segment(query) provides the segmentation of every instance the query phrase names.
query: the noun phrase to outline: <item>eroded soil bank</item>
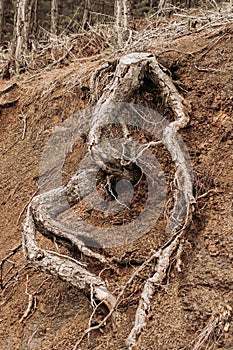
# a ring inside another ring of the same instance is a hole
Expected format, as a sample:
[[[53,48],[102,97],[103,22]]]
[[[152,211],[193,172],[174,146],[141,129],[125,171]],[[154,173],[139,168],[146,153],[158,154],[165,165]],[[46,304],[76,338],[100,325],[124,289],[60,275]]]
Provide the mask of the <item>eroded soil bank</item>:
[[[156,293],[148,319],[148,325],[139,342],[140,349],[179,350],[192,350],[201,332],[216,316],[233,307],[233,264],[232,171],[233,158],[232,149],[233,83],[232,79],[233,25],[227,24],[208,28],[199,32],[167,39],[161,38],[150,42],[150,51],[156,54],[158,60],[172,72],[173,79],[181,94],[190,102],[192,109],[190,125],[181,132],[192,160],[195,179],[196,208],[182,256],[182,270],[179,274],[173,265],[167,283]],[[10,91],[1,94],[1,105],[0,128],[1,133],[0,148],[1,153],[0,166],[1,243],[0,260],[7,256],[21,241],[22,224],[27,204],[38,189],[39,164],[45,143],[54,127],[80,108],[84,108],[90,103],[88,91],[90,74],[101,64],[108,60],[108,53],[80,60],[33,76],[26,74],[6,82],[1,82],[0,90],[12,83],[16,83]],[[6,350],[30,349],[39,350],[61,349],[71,350],[88,325],[92,310],[90,302],[81,292],[59,280],[39,272],[26,263],[20,249],[4,263],[1,276],[2,290],[0,304],[0,348]],[[117,332],[113,332],[110,324],[101,332],[92,332],[89,342],[85,339],[79,349],[126,349],[125,340],[133,323],[142,285],[147,276],[145,271],[126,293],[119,307],[121,315]],[[130,246],[108,251],[109,255],[120,259],[131,258],[137,261],[149,255],[148,246],[163,244],[163,237],[159,236],[159,225]],[[200,349],[233,349],[233,326],[231,318],[215,330]],[[70,154],[64,167],[64,182],[77,168],[77,159],[81,159],[86,151],[85,143],[79,142],[74,152]],[[136,266],[125,265],[117,275],[105,270],[102,275],[115,289],[130,277]],[[22,320],[29,298],[29,293],[34,296],[34,310],[26,319]],[[107,311],[101,308],[96,318],[102,318]],[[53,244],[41,237],[41,242],[54,248]],[[142,97],[150,102],[150,95]],[[93,263],[92,270],[99,269]]]

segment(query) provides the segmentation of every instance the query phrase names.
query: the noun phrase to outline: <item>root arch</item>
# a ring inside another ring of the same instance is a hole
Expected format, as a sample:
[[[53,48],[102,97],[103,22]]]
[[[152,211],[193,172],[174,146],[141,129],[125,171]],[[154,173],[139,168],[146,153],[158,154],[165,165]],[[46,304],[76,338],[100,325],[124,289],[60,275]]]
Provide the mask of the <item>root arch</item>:
[[[192,176],[189,162],[180,144],[178,131],[188,125],[190,107],[185,99],[178,92],[170,77],[160,66],[154,55],[150,53],[137,52],[125,55],[115,62],[116,66],[115,73],[111,82],[105,88],[100,98],[92,109],[88,142],[88,152],[95,165],[105,174],[105,181],[109,181],[110,195],[114,196],[111,192],[111,181],[117,177],[137,182],[138,178],[135,174],[135,159],[143,159],[145,151],[151,146],[155,147],[162,144],[170,154],[175,167],[173,200],[174,204],[167,220],[167,227],[170,237],[166,244],[153,254],[152,258],[156,259],[155,273],[146,282],[143,288],[135,318],[135,323],[126,341],[128,349],[135,349],[139,336],[146,326],[151,301],[154,295],[156,286],[162,283],[166,277],[172,258],[176,252],[179,259],[181,246],[192,215],[192,207],[195,202],[193,192]],[[75,246],[81,254],[89,258],[100,262],[106,266],[110,264],[106,256],[90,248],[94,246],[100,246],[87,233],[81,230],[77,232],[63,225],[59,220],[59,215],[67,209],[67,201],[71,207],[91,194],[92,190],[89,185],[87,173],[94,172],[94,168],[84,169],[72,177],[67,184],[43,193],[33,198],[28,208],[23,230],[23,245],[25,257],[33,264],[44,272],[54,275],[88,293],[107,306],[114,322],[114,312],[119,300],[108,287],[102,278],[89,271],[83,262],[75,259],[40,247],[37,242],[36,233],[38,231],[47,236],[56,238],[65,245]],[[113,114],[114,103],[129,103],[135,94],[142,86],[145,80],[149,80],[161,94],[164,102],[172,111],[174,118],[172,122],[166,123],[160,134],[160,138],[145,144],[134,155],[132,151],[126,152],[131,136],[127,120],[119,115],[117,120],[120,127],[122,153],[113,148],[109,148],[106,142],[106,133],[105,126],[109,124],[108,116]],[[135,272],[135,277],[141,270],[140,266]],[[111,161],[107,160],[111,153]],[[120,201],[116,196],[112,199]]]

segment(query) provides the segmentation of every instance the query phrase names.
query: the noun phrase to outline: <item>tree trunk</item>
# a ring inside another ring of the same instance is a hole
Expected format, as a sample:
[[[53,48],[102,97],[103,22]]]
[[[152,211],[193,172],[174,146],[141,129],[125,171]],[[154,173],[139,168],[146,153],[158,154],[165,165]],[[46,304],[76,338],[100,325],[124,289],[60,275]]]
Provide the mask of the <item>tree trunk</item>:
[[[86,0],[85,3],[85,5],[83,15],[82,25],[82,29],[87,29],[87,28],[90,23],[89,24],[90,20],[90,0]]]
[[[166,4],[166,0],[159,0],[158,8],[158,12],[161,13],[162,13],[164,9]]]
[[[30,15],[31,19],[30,24],[29,36],[30,44],[29,42],[30,48],[31,50],[36,51],[37,47],[38,31],[38,0],[34,0],[34,3],[32,7],[32,10]]]
[[[0,43],[2,43],[3,34],[3,30],[4,16],[4,0],[0,0]]]
[[[56,35],[58,34],[58,0],[51,0],[51,26],[50,28],[51,34]]]
[[[150,0],[150,12],[152,10],[153,6],[153,0]]]
[[[115,2],[115,6],[114,10],[115,14],[115,28],[117,35],[118,41],[118,45],[122,47],[124,40],[124,36],[128,29],[128,24],[130,17],[131,12],[131,8],[130,1],[126,0],[116,0]]]
[[[15,31],[15,48],[14,52],[15,56],[16,70],[19,74],[20,67],[23,67],[27,65],[27,61],[26,57],[33,46],[33,42],[36,35],[37,21],[37,0],[17,0],[16,10]]]

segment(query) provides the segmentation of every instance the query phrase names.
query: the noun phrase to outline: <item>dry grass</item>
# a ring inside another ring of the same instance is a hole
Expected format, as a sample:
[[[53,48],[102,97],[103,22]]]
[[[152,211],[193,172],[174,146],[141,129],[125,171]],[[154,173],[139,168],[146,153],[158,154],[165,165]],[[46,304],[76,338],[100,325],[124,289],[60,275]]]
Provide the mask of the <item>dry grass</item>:
[[[164,9],[163,14],[156,13],[136,22],[136,29],[130,28],[126,34],[122,46],[118,46],[117,35],[114,28],[114,23],[105,24],[101,23],[92,26],[87,30],[81,30],[76,34],[67,35],[63,32],[60,36],[53,36],[47,32],[42,42],[38,42],[34,48],[24,56],[24,61],[27,67],[22,67],[21,72],[25,72],[25,69],[31,73],[38,73],[45,70],[49,70],[67,65],[68,63],[90,59],[97,56],[109,56],[109,60],[121,55],[135,51],[145,51],[150,49],[152,41],[156,39],[161,42],[170,37],[176,38],[194,33],[199,33],[204,29],[216,27],[225,24],[233,23],[233,14],[230,4],[223,4],[221,8],[216,8],[214,1],[210,9],[205,8],[191,9],[181,9],[174,6],[170,7]],[[13,62],[14,60],[10,42],[9,47],[0,50],[0,64],[2,68],[2,75],[10,61],[9,74],[12,76],[16,74]]]

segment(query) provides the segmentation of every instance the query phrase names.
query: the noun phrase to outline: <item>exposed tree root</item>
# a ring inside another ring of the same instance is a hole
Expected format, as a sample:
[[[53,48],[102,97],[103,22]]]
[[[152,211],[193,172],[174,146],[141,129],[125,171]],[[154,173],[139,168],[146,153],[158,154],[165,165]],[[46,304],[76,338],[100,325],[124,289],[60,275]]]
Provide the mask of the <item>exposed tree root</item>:
[[[111,82],[105,89],[92,111],[88,144],[89,154],[96,165],[109,176],[125,177],[131,181],[135,181],[135,172],[132,171],[135,160],[142,156],[144,151],[151,146],[163,144],[170,154],[175,165],[174,188],[174,205],[167,222],[167,231],[170,235],[170,240],[156,253],[157,261],[155,274],[146,281],[136,314],[135,323],[127,340],[127,346],[131,349],[135,349],[138,339],[146,324],[151,301],[155,292],[156,286],[161,285],[165,279],[171,263],[171,258],[176,251],[180,266],[180,241],[184,239],[184,235],[190,221],[192,213],[192,206],[195,201],[193,195],[192,174],[187,156],[181,146],[177,132],[189,123],[189,105],[178,92],[171,79],[161,68],[153,54],[147,53],[131,53],[120,58],[116,67],[115,73]],[[93,251],[88,247],[101,245],[99,241],[95,242],[86,232],[76,232],[71,229],[67,229],[57,218],[59,214],[67,210],[67,205],[72,206],[91,193],[87,178],[88,172],[93,172],[92,168],[83,170],[73,177],[66,185],[34,197],[29,205],[24,226],[23,239],[24,256],[36,266],[46,272],[56,276],[89,293],[95,298],[106,305],[112,315],[123,292],[116,299],[101,278],[90,272],[86,268],[81,262],[66,256],[40,248],[36,240],[36,230],[49,237],[56,237],[63,243],[68,241],[70,245],[74,245],[81,253],[104,264],[109,264],[104,256]],[[138,90],[142,87],[146,80],[151,82],[163,97],[164,105],[169,106],[174,115],[174,121],[166,124],[162,132],[160,140],[146,144],[141,149],[140,154],[132,155],[131,151],[126,158],[125,150],[130,140],[130,133],[126,119],[118,115],[117,121],[121,128],[122,150],[120,154],[117,150],[103,144],[103,140],[107,140],[105,126],[113,123],[110,117],[114,113],[113,102],[130,102]],[[111,153],[111,161],[109,161],[109,153]],[[143,264],[137,271],[143,269]]]
[[[163,249],[158,260],[155,274],[146,281],[143,291],[141,295],[135,318],[135,323],[127,339],[126,343],[129,349],[134,349],[137,341],[142,331],[146,328],[147,320],[147,315],[149,314],[151,301],[157,287],[161,285],[166,276],[168,268],[169,268],[170,264],[171,257],[174,252],[177,248],[179,243],[179,237],[176,237],[168,246]]]
[[[25,257],[32,262],[34,266],[38,267],[43,271],[59,277],[63,280],[68,282],[82,290],[87,291],[92,286],[93,290],[93,294],[96,299],[104,302],[110,311],[114,307],[115,301],[115,297],[108,291],[104,281],[100,278],[89,272],[84,268],[83,268],[79,262],[67,256],[64,256],[57,253],[42,249],[37,245],[35,232],[36,232],[35,220],[33,216],[31,206],[29,206],[26,219],[24,225],[24,230],[23,245]],[[88,254],[90,250],[87,248],[82,250],[83,246],[85,248],[84,244],[80,243],[77,247],[83,252]],[[94,253],[92,257],[96,257]]]
[[[25,291],[28,296],[28,305],[24,313],[21,318],[20,317],[19,323],[22,323],[31,313],[35,305],[35,301],[34,296],[33,294],[28,293],[28,277],[27,275],[26,287],[26,291]]]
[[[216,336],[220,337],[223,332],[228,332],[229,328],[229,321],[232,313],[232,309],[230,305],[226,304],[225,304],[221,306],[220,310],[219,310],[212,315],[210,320],[208,323],[201,332],[195,341],[195,345],[194,345],[192,350],[199,350],[203,348],[206,345],[205,349],[211,349],[215,342],[211,339],[211,338],[218,329],[218,334],[219,332],[221,333]],[[205,344],[210,341],[210,347]]]

